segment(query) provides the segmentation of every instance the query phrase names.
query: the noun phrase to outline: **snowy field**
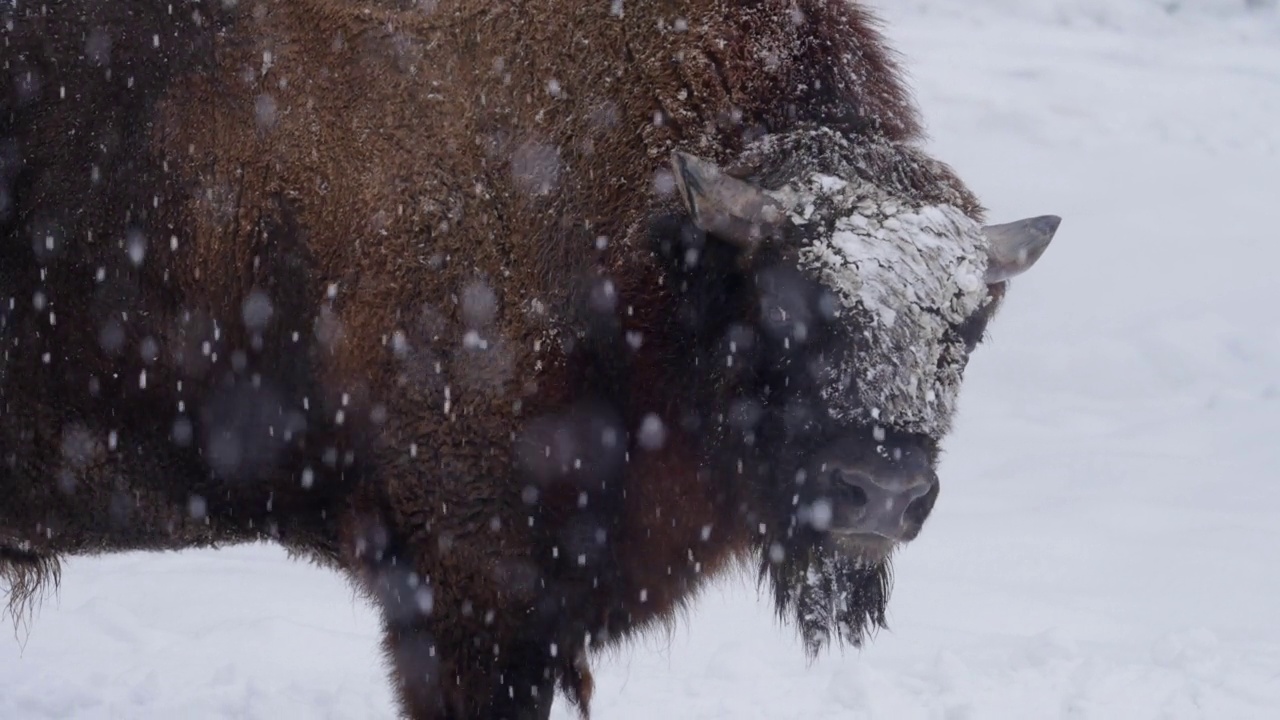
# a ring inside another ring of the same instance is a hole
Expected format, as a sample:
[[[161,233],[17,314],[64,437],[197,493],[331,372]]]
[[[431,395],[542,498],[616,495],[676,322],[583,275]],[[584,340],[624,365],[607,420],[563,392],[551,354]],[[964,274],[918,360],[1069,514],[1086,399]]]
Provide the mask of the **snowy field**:
[[[656,635],[598,664],[595,717],[603,720],[660,718],[950,720],[1065,718],[1136,720],[1264,720],[1280,717],[1280,286],[1280,10],[1272,0],[881,0],[891,39],[906,57],[937,155],[954,164],[988,204],[996,221],[1053,212],[1066,219],[1045,259],[1014,288],[990,340],[971,363],[957,430],[942,468],[944,492],[922,537],[899,555],[890,629],[864,651],[832,654],[808,668],[792,631],[780,628],[745,577],[725,582],[670,634]],[[62,590],[13,641],[0,642],[0,717],[6,720],[391,718],[391,696],[378,655],[375,618],[335,576],[292,562],[271,548],[243,548],[215,553],[118,557],[67,563]]]

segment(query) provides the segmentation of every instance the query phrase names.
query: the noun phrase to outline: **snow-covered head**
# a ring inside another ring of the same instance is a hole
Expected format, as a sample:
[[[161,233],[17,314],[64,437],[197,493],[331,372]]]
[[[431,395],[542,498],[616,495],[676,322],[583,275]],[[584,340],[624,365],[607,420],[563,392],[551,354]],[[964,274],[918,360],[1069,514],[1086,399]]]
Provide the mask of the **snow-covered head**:
[[[693,224],[713,243],[734,247],[739,303],[751,303],[751,324],[735,327],[728,366],[721,383],[737,410],[720,451],[748,459],[741,471],[757,488],[765,574],[773,575],[779,607],[795,607],[812,650],[834,631],[857,643],[868,620],[878,620],[888,588],[888,558],[895,548],[917,536],[939,493],[936,465],[940,443],[950,430],[966,365],[1004,293],[1005,281],[1032,266],[1055,233],[1059,219],[1045,216],[998,227],[984,227],[976,202],[950,170],[907,144],[847,137],[830,129],[812,128],[768,137],[751,145],[731,168],[679,153],[672,159],[678,190]]]

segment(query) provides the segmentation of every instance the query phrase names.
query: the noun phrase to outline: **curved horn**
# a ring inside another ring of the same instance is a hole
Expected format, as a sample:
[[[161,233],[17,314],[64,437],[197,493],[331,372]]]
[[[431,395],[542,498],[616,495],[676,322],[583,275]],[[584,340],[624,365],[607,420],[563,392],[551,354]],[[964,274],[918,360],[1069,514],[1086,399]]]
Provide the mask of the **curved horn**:
[[[780,237],[784,228],[790,222],[783,204],[759,187],[728,175],[715,164],[692,155],[675,151],[671,160],[678,192],[694,223],[702,230],[736,246],[749,253],[770,237]]]
[[[1061,221],[1059,216],[1048,215],[1016,221],[1011,223],[984,227],[984,231],[989,242],[988,263],[985,280],[989,284],[1005,281],[1026,271],[1038,260],[1050,243]]]

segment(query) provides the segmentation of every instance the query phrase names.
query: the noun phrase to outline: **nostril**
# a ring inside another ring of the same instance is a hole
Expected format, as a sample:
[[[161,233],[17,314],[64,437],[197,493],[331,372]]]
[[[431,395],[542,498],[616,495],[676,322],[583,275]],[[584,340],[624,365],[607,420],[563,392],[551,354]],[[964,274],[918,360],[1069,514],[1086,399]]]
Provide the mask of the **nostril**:
[[[854,507],[863,507],[870,501],[863,484],[868,479],[859,474],[840,471],[836,471],[833,478],[836,482],[832,483],[834,491],[838,494],[841,500]]]
[[[937,482],[927,484],[925,491],[911,501],[905,510],[904,517],[908,524],[918,528],[923,524],[929,515],[938,497],[939,486]]]

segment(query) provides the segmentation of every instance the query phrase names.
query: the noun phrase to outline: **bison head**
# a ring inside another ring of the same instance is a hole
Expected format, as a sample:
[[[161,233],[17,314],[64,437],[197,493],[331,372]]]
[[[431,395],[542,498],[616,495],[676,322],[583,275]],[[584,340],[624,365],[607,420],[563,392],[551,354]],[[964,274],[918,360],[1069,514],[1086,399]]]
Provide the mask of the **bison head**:
[[[1044,217],[984,228],[978,203],[947,167],[906,144],[850,138],[830,130],[812,129],[758,140],[728,169],[679,151],[672,159],[675,187],[683,203],[682,251],[686,286],[702,284],[725,320],[711,364],[724,416],[714,451],[723,471],[743,477],[750,499],[743,507],[762,555],[761,578],[770,579],[780,614],[794,615],[813,654],[833,636],[858,645],[868,630],[883,623],[890,579],[889,560],[895,548],[915,538],[932,510],[940,488],[936,468],[940,443],[950,428],[965,367],[1005,291],[1005,281],[1029,268],[1046,248],[1060,221]]]

